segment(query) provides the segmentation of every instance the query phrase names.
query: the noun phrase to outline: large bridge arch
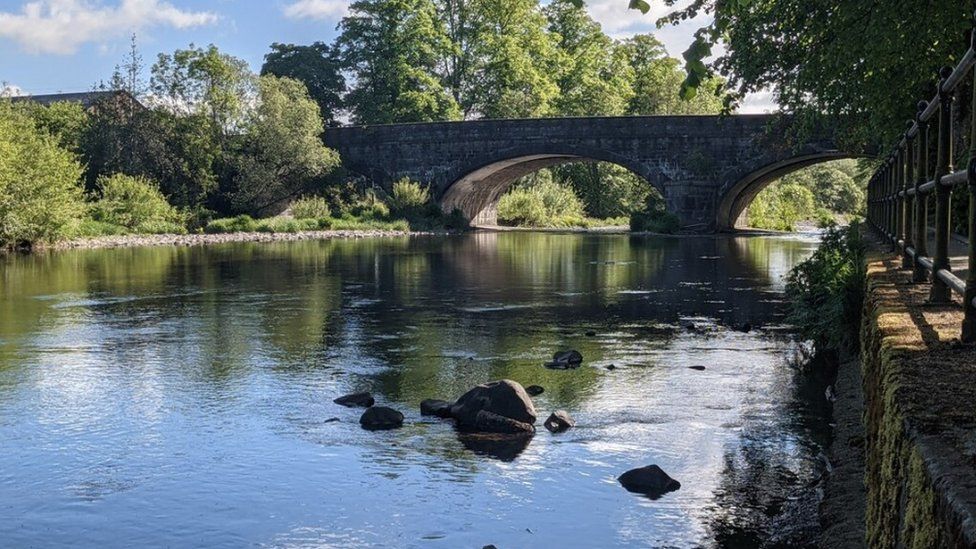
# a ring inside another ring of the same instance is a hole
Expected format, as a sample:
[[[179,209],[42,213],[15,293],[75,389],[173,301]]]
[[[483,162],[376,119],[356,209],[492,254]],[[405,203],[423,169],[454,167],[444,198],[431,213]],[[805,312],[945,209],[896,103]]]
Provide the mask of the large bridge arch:
[[[727,116],[672,116],[598,117],[468,121],[329,128],[324,135],[325,143],[338,151],[346,168],[388,188],[403,176],[430,185],[434,196],[446,210],[460,209],[470,220],[484,224],[493,221],[491,207],[512,182],[533,171],[569,162],[602,161],[619,165],[648,181],[664,196],[668,209],[678,216],[683,226],[703,230],[732,229],[745,207],[765,185],[785,173],[819,162],[856,155],[837,149],[829,135],[812,137],[797,143],[789,131],[789,118],[779,115],[731,115]]]
[[[492,225],[496,223],[496,206],[501,196],[520,178],[546,168],[577,162],[606,162],[623,167],[646,181],[663,194],[660,175],[629,158],[604,150],[583,145],[568,146],[559,144],[538,143],[513,147],[491,153],[448,174],[440,202],[442,209],[449,213],[458,208],[474,225]]]

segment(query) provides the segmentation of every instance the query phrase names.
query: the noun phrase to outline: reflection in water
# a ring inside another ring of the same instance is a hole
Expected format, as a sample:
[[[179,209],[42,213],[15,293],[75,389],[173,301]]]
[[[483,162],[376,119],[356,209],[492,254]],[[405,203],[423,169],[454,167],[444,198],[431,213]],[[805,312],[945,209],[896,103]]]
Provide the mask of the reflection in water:
[[[816,492],[827,421],[821,382],[802,378],[785,365],[792,344],[783,329],[782,275],[816,246],[810,238],[655,238],[638,236],[475,233],[459,236],[66,252],[0,259],[0,536],[12,545],[97,545],[468,546],[752,546],[813,543],[817,537]],[[546,388],[535,400],[540,417],[564,408],[577,420],[577,427],[560,435],[490,439],[456,432],[450,422],[419,416],[418,403],[426,398],[454,399],[473,385],[501,377]],[[333,397],[364,389],[406,414],[406,426],[396,431],[369,434],[358,427],[358,412],[333,405]],[[626,492],[614,480],[621,472],[654,462],[682,483],[682,489],[653,502]],[[555,350],[581,350],[584,367],[562,372],[541,367]],[[747,324],[764,328],[746,333],[732,329]]]

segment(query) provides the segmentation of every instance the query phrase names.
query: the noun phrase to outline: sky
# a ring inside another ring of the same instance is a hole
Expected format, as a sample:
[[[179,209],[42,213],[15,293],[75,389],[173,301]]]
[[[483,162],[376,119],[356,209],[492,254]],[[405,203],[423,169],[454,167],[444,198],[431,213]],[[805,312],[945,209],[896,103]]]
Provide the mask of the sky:
[[[0,86],[17,93],[38,95],[52,93],[86,91],[101,80],[107,80],[128,49],[131,35],[135,33],[146,66],[151,65],[158,52],[168,52],[194,44],[199,45],[216,44],[222,51],[246,60],[257,72],[272,42],[305,44],[317,41],[330,42],[337,34],[336,27],[351,0],[0,0]],[[678,25],[657,29],[654,22],[668,10],[662,0],[651,0],[652,10],[646,15],[626,8],[627,0],[588,0],[587,9],[610,36],[622,38],[638,33],[652,32],[664,43],[672,56],[679,57],[692,41],[694,31],[709,22],[706,15]],[[768,93],[748,97],[740,112],[766,112],[776,108]]]

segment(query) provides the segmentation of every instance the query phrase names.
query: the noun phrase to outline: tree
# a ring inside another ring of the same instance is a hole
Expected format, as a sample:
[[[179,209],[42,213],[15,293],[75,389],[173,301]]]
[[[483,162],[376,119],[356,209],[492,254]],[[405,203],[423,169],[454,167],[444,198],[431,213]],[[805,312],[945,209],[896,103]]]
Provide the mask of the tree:
[[[685,77],[677,60],[669,56],[663,44],[650,34],[641,34],[625,40],[620,47],[627,59],[633,73],[633,92],[626,114],[640,115],[717,114],[723,109],[723,98],[721,94],[722,82],[721,78],[708,78],[699,86],[700,90],[694,97],[681,98],[679,91],[682,81]]]
[[[554,103],[554,109],[559,115],[574,116],[619,115],[624,113],[633,96],[633,71],[624,52],[614,44],[613,40],[603,33],[600,25],[591,18],[582,7],[577,6],[570,0],[555,0],[544,9],[548,22],[548,29],[557,38],[560,55],[560,70],[558,78],[559,94]]]
[[[74,102],[56,102],[45,106],[31,101],[27,101],[20,104],[27,115],[31,117],[38,129],[53,136],[62,147],[76,154],[81,153],[81,142],[90,122],[87,114],[81,104]]]
[[[904,121],[915,116],[917,100],[934,94],[935,71],[941,66],[957,62],[967,49],[972,9],[971,1],[945,0],[915,4],[895,0],[818,2],[814,0],[747,0],[741,1],[697,0],[665,17],[660,23],[677,22],[707,11],[715,16],[712,23],[698,32],[696,40],[685,54],[687,74],[685,88],[695,88],[706,75],[714,71],[726,77],[736,99],[748,93],[772,89],[782,107],[808,120],[830,115],[850,147],[891,140],[904,130]],[[726,50],[706,66],[705,60],[720,39]]]
[[[157,61],[153,66],[150,86],[156,100],[160,106],[178,115],[204,114],[211,122],[213,130],[223,137],[236,129],[241,122],[249,102],[254,96],[254,77],[245,61],[220,52],[216,46],[211,45],[205,49],[191,46],[187,49],[176,50],[173,54],[159,54]]]
[[[470,86],[472,113],[484,118],[519,118],[549,116],[555,111],[554,100],[558,97],[559,89],[556,79],[558,72],[559,58],[555,36],[547,31],[547,22],[536,0],[474,0],[473,7],[478,22],[476,39],[471,44],[475,48],[472,82]]]
[[[0,100],[0,246],[7,247],[55,241],[67,235],[71,225],[83,212],[82,192],[78,182],[82,172],[81,166],[70,152],[58,146],[54,137],[38,129],[30,118],[10,104],[9,100]]]
[[[231,209],[240,213],[261,214],[283,205],[290,199],[305,193],[310,185],[338,165],[338,155],[323,145],[320,136],[323,130],[323,123],[317,105],[309,96],[304,84],[296,80],[263,75],[258,81],[259,103],[250,113],[244,124],[243,146],[234,160],[235,170],[232,187],[227,193]]]
[[[451,120],[460,118],[461,112],[457,103],[442,83],[437,73],[438,63],[446,57],[451,45],[431,0],[360,0],[350,5],[350,14],[340,22],[341,33],[338,40],[343,65],[352,73],[355,83],[345,99],[356,123],[365,124]]]
[[[304,83],[310,96],[318,105],[321,114],[327,126],[338,125],[337,117],[343,108],[342,95],[346,90],[346,85],[337,48],[321,42],[316,42],[307,46],[276,43],[271,44],[271,52],[266,55],[260,74],[291,78]]]

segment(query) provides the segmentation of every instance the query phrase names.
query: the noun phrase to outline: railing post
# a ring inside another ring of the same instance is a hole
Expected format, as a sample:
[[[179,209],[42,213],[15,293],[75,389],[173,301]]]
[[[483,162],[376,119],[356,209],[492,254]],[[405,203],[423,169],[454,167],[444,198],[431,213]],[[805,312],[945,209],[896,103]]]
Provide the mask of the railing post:
[[[928,224],[928,197],[920,193],[919,187],[927,182],[928,172],[928,132],[929,124],[921,119],[921,115],[928,106],[927,102],[923,101],[918,104],[918,112],[916,119],[918,127],[916,153],[915,192],[915,233],[914,238],[916,253],[913,276],[913,282],[918,283],[928,282],[928,272],[921,262],[921,258],[928,256],[927,244],[928,238],[927,230]]]
[[[909,122],[909,130],[905,135],[905,146],[904,150],[905,164],[903,165],[902,180],[902,190],[904,194],[905,201],[904,206],[904,217],[905,221],[904,226],[903,235],[905,247],[904,251],[902,269],[910,269],[914,267],[914,261],[908,251],[911,247],[914,251],[914,203],[917,196],[913,195],[910,198],[909,191],[911,186],[909,182],[913,181],[914,173],[914,138],[910,133],[911,122]]]
[[[904,190],[904,152],[902,147],[899,147],[895,154],[894,177],[894,187],[896,211],[896,228],[895,235],[896,245],[900,248],[906,241],[905,235],[906,223],[905,207],[907,199],[907,195],[901,194]]]
[[[936,248],[933,263],[933,277],[929,300],[933,303],[947,303],[951,301],[951,288],[936,275],[943,270],[951,270],[948,249],[949,244],[951,187],[943,184],[942,179],[952,172],[952,142],[951,127],[952,123],[951,112],[955,92],[944,90],[945,81],[952,72],[952,67],[945,67],[940,71],[939,92],[939,123],[938,148],[935,178],[936,186]]]

